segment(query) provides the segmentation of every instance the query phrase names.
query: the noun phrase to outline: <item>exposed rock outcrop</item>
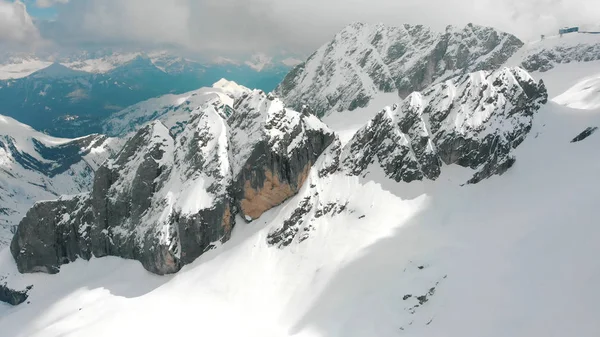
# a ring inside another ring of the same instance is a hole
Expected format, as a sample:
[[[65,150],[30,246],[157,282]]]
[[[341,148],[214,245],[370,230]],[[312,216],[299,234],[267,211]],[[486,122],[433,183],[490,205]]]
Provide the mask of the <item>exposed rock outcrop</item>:
[[[20,272],[58,273],[61,265],[82,258],[117,256],[140,261],[147,270],[159,274],[174,273],[212,247],[214,242],[228,240],[238,211],[249,219],[253,219],[297,193],[303,184],[312,165],[334,138],[333,133],[313,115],[286,110],[280,100],[256,90],[242,98],[228,121],[222,103],[211,101],[193,112],[184,129],[175,138],[163,123],[157,121],[143,128],[127,142],[121,152],[98,169],[91,192],[36,204],[21,222],[11,244],[11,251]]]
[[[584,140],[590,136],[598,130],[598,127],[589,127],[587,128],[574,138],[571,141],[571,143],[574,143],[579,142]]]
[[[343,169],[352,175],[362,175],[369,172],[371,165],[379,165],[387,176],[397,181],[408,182],[425,179],[434,180],[438,178],[444,165],[457,164],[477,171],[469,182],[475,183],[492,175],[504,173],[515,161],[510,152],[523,141],[532,127],[533,114],[547,101],[547,93],[543,83],[536,83],[524,70],[517,68],[506,68],[496,72],[477,72],[432,87],[422,93],[413,93],[400,104],[384,109],[359,131],[344,149],[341,160]]]
[[[0,302],[2,302],[15,306],[25,302],[29,296],[29,291],[31,288],[31,286],[23,290],[15,290],[10,288],[5,284],[0,284]]]
[[[565,64],[575,62],[587,62],[600,60],[600,36],[593,34],[568,34],[562,37],[555,36],[531,43],[527,44],[515,57],[514,62],[508,62],[518,64],[528,71],[532,72],[536,71],[543,72],[549,71],[559,64]]]
[[[193,117],[176,144],[163,123],[156,122],[142,129],[129,140],[119,155],[110,160],[96,172],[92,193],[37,204],[30,210],[19,226],[11,246],[11,251],[21,272],[58,272],[60,265],[74,260],[79,257],[86,259],[110,255],[139,260],[147,270],[160,274],[173,273],[202,254],[211,243],[228,236],[233,225],[230,200],[226,188],[231,178],[226,148],[227,144],[218,141],[226,132],[224,121],[215,110],[208,109]],[[221,129],[209,123],[221,123]]]
[[[237,112],[229,120],[232,138],[232,148],[234,160],[234,191],[236,200],[238,200],[240,213],[249,221],[258,218],[266,211],[280,204],[295,194],[304,183],[312,166],[320,155],[334,141],[335,135],[316,116],[286,109],[284,105],[279,99],[260,91],[255,91],[243,97],[235,106]]]

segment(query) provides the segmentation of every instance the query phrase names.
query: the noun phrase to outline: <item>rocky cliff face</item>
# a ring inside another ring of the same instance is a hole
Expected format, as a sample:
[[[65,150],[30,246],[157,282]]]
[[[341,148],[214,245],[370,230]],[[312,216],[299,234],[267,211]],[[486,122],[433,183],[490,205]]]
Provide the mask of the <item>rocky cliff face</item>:
[[[150,271],[159,274],[173,273],[194,260],[218,241],[227,240],[235,223],[234,219],[239,210],[249,221],[295,194],[302,185],[312,164],[333,138],[333,134],[314,116],[284,109],[282,102],[257,90],[243,96],[229,120],[221,102],[211,101],[193,112],[184,129],[175,137],[163,123],[157,121],[143,128],[125,144],[123,150],[97,170],[92,192],[36,204],[21,222],[11,244],[11,250],[20,272],[59,272],[60,265],[82,258],[100,257],[109,255],[138,260]]]
[[[444,165],[456,164],[477,171],[469,182],[475,183],[492,175],[504,173],[515,162],[510,152],[524,140],[531,128],[534,114],[547,100],[547,93],[543,83],[536,83],[524,70],[517,68],[506,68],[495,72],[480,71],[436,85],[420,93],[413,93],[400,104],[385,109],[359,131],[343,150],[341,161],[342,169],[353,175],[365,175],[377,164],[381,167],[387,176],[397,181],[408,182],[426,179],[434,180],[438,178]]]
[[[334,37],[332,41],[318,49],[309,59],[292,70],[276,90],[291,107],[298,108],[305,104],[311,106],[319,116],[331,111],[353,110],[359,107],[366,107],[372,98],[381,92],[397,92],[402,99],[414,91],[422,90],[433,83],[438,83],[456,76],[479,70],[496,70],[524,44],[517,37],[490,28],[468,25],[464,28],[448,27],[445,33],[437,33],[424,26],[404,25],[400,27],[376,26],[357,23],[347,27]]]
[[[232,138],[232,153],[234,160],[233,173],[235,178],[234,191],[240,212],[248,221],[258,218],[267,210],[278,205],[295,194],[305,181],[312,166],[318,157],[334,139],[334,134],[314,115],[305,111],[301,113],[286,109],[282,101],[261,91],[255,91],[244,96],[236,105],[235,109],[240,112],[232,116],[229,120]]]

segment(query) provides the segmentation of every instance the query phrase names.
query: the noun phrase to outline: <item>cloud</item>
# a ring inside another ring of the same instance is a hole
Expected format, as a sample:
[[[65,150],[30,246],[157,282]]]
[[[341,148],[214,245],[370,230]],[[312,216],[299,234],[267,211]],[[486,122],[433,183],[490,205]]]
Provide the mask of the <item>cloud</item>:
[[[31,45],[40,42],[40,34],[27,11],[25,4],[20,1],[10,2],[4,0],[0,0],[0,43],[4,45],[6,44],[15,45]]]
[[[56,21],[44,27],[42,33],[63,44],[110,43],[133,45],[171,45],[202,52],[223,53],[289,50],[294,52],[309,53],[328,40],[339,30],[351,22],[358,21],[399,25],[404,23],[423,24],[441,31],[447,24],[464,25],[470,22],[494,27],[514,34],[525,40],[553,32],[563,25],[593,23],[600,15],[600,2],[596,0],[396,0],[149,0],[76,0],[59,7]],[[67,2],[64,0],[37,0],[44,3]]]
[[[36,0],[35,4],[37,5],[35,6],[42,8],[46,8],[51,7],[57,4],[65,4],[69,2],[69,0]]]

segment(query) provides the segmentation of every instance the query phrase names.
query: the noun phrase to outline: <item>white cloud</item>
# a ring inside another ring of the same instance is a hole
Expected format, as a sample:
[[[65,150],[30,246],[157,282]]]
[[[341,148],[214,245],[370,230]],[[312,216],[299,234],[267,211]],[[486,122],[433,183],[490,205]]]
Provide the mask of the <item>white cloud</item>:
[[[113,0],[77,0],[60,7],[56,26],[52,33],[52,38],[73,43],[92,42],[118,42],[132,44],[171,44],[199,51],[222,53],[235,52],[252,52],[285,49],[294,52],[310,52],[331,38],[333,34],[351,22],[358,21],[399,25],[404,23],[421,24],[440,30],[449,24],[462,25],[471,22],[476,24],[487,25],[512,33],[526,40],[555,31],[562,25],[593,23],[600,17],[600,1],[596,0],[349,0]],[[51,2],[58,0],[41,0]]]
[[[21,1],[9,2],[4,0],[0,0],[0,43],[27,45],[33,44],[39,42],[40,38],[39,33],[27,11],[26,6]]]
[[[46,8],[51,7],[57,4],[65,4],[69,2],[69,0],[36,0],[35,4],[37,5],[35,6],[42,8]]]

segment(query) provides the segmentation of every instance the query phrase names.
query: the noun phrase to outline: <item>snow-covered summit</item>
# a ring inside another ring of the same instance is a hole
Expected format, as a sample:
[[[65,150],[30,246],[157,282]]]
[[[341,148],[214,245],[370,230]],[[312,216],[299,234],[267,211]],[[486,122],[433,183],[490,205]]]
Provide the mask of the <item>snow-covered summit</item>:
[[[439,33],[420,25],[415,26],[406,24],[399,27],[355,23],[346,27],[329,42],[321,47],[303,63],[293,69],[276,90],[291,107],[298,108],[306,103],[320,115],[336,110],[351,110],[367,106],[372,99],[382,92],[397,92],[400,97],[404,97],[416,90],[420,90],[433,83],[437,83],[473,71],[500,67],[523,43],[514,36],[491,28],[469,25],[463,28],[448,27],[445,33]]]
[[[213,84],[212,86],[213,88],[222,89],[223,91],[224,92],[237,98],[246,93],[250,91],[250,89],[244,86],[240,85],[233,81],[230,81],[224,78],[223,78]]]
[[[272,64],[273,58],[265,54],[261,53],[257,53],[257,54],[252,55],[252,57],[248,60],[244,62],[246,65],[255,70],[259,72],[263,70],[263,69],[268,66]]]
[[[66,66],[72,69],[83,71],[90,73],[106,73],[132,60],[141,55],[141,53],[113,53],[100,56],[90,55],[82,55],[75,59],[68,60],[65,63]]]
[[[179,95],[170,94],[147,100],[129,107],[111,116],[103,122],[103,128],[105,134],[116,136],[124,136],[139,129],[146,124],[154,120],[160,120],[175,134],[181,132],[193,113],[199,109],[207,105],[223,105],[232,108],[234,104],[234,100],[250,90],[232,81],[221,79],[212,86],[203,88]]]
[[[545,101],[545,88],[520,68],[474,70],[407,95],[402,101],[376,114],[345,147],[312,117],[308,107],[296,112],[275,96],[252,91],[235,100],[235,112],[213,101],[193,109],[176,135],[161,121],[146,123],[98,175],[93,192],[36,204],[21,224],[11,251],[0,251],[0,297],[13,303],[28,302],[16,308],[0,305],[0,331],[10,336],[82,335],[94,337],[110,335],[183,336],[199,329],[213,336],[363,337],[368,336],[566,336],[597,337],[600,333],[597,316],[600,293],[596,289],[600,266],[597,257],[600,234],[597,211],[600,160],[598,156],[600,112],[590,105],[585,112]],[[593,103],[594,81],[572,77],[571,68],[559,63],[552,70],[534,73],[533,78],[543,77],[545,85],[563,83],[566,88],[551,88],[559,94],[574,83],[583,83],[567,96],[569,105]],[[241,145],[254,147],[238,175],[232,174]],[[149,270],[159,273],[179,271],[175,277],[150,275],[135,261],[124,261],[107,255],[138,259]],[[588,62],[577,70],[586,77],[598,73],[598,62]],[[23,274],[18,271],[58,271],[59,275]],[[246,143],[231,141],[234,134],[248,135]],[[356,115],[339,113],[351,120]]]

